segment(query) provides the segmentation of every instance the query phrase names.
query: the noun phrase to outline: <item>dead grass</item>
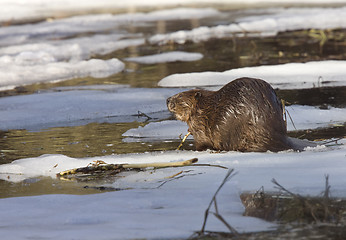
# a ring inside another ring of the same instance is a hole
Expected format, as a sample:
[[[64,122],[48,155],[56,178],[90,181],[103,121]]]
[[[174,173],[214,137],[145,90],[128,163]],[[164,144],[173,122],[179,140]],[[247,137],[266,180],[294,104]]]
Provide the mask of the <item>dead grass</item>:
[[[261,218],[267,221],[275,221],[280,225],[276,231],[249,233],[242,234],[231,228],[229,232],[205,232],[204,227],[213,202],[215,200],[215,207],[217,210],[216,199],[217,192],[220,190],[224,183],[220,185],[211,202],[208,208],[207,208],[203,226],[201,230],[190,238],[195,240],[224,239],[290,239],[334,239],[338,240],[345,239],[346,233],[346,200],[334,198],[330,196],[329,176],[325,176],[325,184],[324,189],[321,195],[312,197],[299,195],[288,190],[274,179],[272,181],[279,192],[271,193],[265,192],[263,187],[259,189],[256,193],[244,193],[240,196],[245,208],[244,215]],[[226,176],[225,180],[230,178]]]

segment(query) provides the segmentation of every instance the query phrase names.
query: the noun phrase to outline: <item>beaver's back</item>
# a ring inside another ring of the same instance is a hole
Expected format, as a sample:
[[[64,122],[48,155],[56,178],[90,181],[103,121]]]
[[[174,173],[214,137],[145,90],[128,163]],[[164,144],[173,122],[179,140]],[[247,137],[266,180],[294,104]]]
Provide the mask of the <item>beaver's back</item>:
[[[287,132],[285,123],[283,119],[283,115],[281,103],[278,99],[274,90],[269,84],[262,80],[250,78],[240,78],[229,83],[217,91],[213,92],[204,91],[196,106],[196,114],[190,118],[196,129],[191,129],[189,122],[190,130],[194,134],[196,146],[198,150],[209,148],[220,150],[259,151],[278,151],[290,148],[289,142],[287,139]]]

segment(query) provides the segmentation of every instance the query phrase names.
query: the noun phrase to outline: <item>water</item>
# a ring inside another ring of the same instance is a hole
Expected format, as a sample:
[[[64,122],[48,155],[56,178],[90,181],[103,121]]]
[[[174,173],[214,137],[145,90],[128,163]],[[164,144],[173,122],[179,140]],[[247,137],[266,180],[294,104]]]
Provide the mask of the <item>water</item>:
[[[127,84],[134,87],[156,88],[158,81],[170,74],[207,71],[223,71],[240,67],[297,62],[305,62],[315,60],[346,59],[346,29],[341,29],[324,31],[328,41],[322,44],[320,39],[307,30],[282,33],[274,37],[259,38],[255,37],[212,39],[204,42],[196,43],[189,42],[183,45],[171,44],[161,46],[148,44],[141,46],[127,48],[102,56],[96,56],[103,59],[120,58],[154,54],[167,51],[177,51],[200,52],[205,56],[202,60],[191,62],[179,62],[148,65],[126,62],[126,71],[103,79],[84,78],[54,83],[45,83],[19,87],[13,90],[0,92],[0,96],[29,94],[58,87],[103,84]],[[172,150],[176,148],[179,143],[178,137],[168,142],[147,142],[127,143],[122,141],[122,134],[129,129],[147,124],[146,118],[139,118],[128,122],[112,123],[93,123],[71,127],[57,127],[38,131],[16,130],[0,131],[0,164],[8,163],[21,158],[35,157],[45,154],[61,154],[78,158],[138,152]],[[278,95],[290,104],[316,105],[324,108],[329,106],[340,107],[346,107],[346,87],[334,87],[297,90],[279,90]],[[0,182],[0,188],[3,193],[0,197],[31,195],[49,193],[74,193],[72,189],[79,189],[80,193],[91,193],[99,190],[81,187],[86,186],[75,183],[62,183],[61,181],[44,178],[40,178],[24,183],[16,183]],[[172,21],[134,28],[130,26],[126,27],[127,31],[135,33],[139,31],[149,35],[164,31],[175,31],[182,28],[189,29],[201,25],[206,25],[217,22],[229,23],[232,19],[221,17],[201,21],[193,20]],[[311,131],[303,131],[290,133],[291,136],[303,136],[310,140],[345,136],[346,126],[342,125],[326,129]],[[159,121],[169,118],[168,111],[158,117],[155,121]],[[159,24],[164,24],[165,28],[159,28]],[[186,143],[186,148],[192,148]]]

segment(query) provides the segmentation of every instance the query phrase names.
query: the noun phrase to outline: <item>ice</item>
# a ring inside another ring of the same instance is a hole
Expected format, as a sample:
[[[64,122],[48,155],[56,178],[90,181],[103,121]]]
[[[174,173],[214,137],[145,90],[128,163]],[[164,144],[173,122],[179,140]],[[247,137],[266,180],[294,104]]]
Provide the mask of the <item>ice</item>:
[[[286,106],[286,109],[290,115],[293,121],[293,124],[288,115],[287,118],[287,123],[288,131],[310,129],[325,128],[344,124],[346,120],[346,108],[337,108],[331,107],[327,109],[321,109],[317,107],[312,106],[292,105],[290,106]]]
[[[182,31],[153,36],[146,32],[135,34],[129,33],[126,29],[153,25],[158,21],[215,17],[224,13],[211,8],[183,8],[153,11],[147,10],[160,9],[162,5],[181,6],[211,2],[202,0],[153,0],[147,1],[135,0],[119,1],[103,0],[95,1],[49,0],[1,0],[0,5],[0,20],[3,24],[0,30],[0,90],[13,88],[20,85],[90,76],[95,77],[105,77],[124,70],[123,59],[93,59],[97,56],[108,54],[123,48],[142,45],[149,40],[153,43],[203,41],[212,37],[247,36],[266,36],[276,34],[280,31],[315,28],[322,29],[345,28],[346,7],[326,8],[282,8],[257,10],[248,16],[228,25],[203,26],[187,31]],[[200,229],[204,218],[204,211],[227,171],[217,167],[190,166],[181,168],[171,168],[125,173],[114,182],[100,183],[100,186],[125,189],[121,191],[89,195],[48,195],[0,199],[0,230],[2,239],[182,239],[186,239],[195,231]],[[241,216],[244,209],[238,195],[244,191],[256,191],[263,186],[266,191],[276,190],[270,180],[274,178],[289,190],[305,195],[318,195],[324,190],[325,180],[324,176],[328,173],[333,197],[345,197],[345,171],[346,139],[342,139],[339,146],[308,148],[305,152],[253,153],[227,152],[221,153],[186,151],[173,151],[115,155],[87,158],[74,158],[63,155],[47,155],[17,160],[11,163],[0,165],[0,179],[7,182],[33,185],[43,177],[56,179],[56,172],[78,167],[83,167],[96,160],[102,160],[108,163],[140,163],[177,161],[198,157],[199,163],[221,165],[234,169],[238,173],[224,187],[218,197],[219,210],[229,223],[240,232],[270,230],[277,225],[254,218]],[[138,110],[148,115],[157,114],[161,117],[167,113],[166,98],[186,89],[163,88],[151,89],[139,89],[121,85],[99,85],[95,86],[62,87],[27,95],[0,98],[0,126],[2,130],[13,129],[39,130],[50,127],[79,125],[91,122],[122,122],[138,120]],[[262,78],[279,88],[301,88],[345,85],[345,61],[322,61],[316,62],[234,69],[221,73],[195,73],[169,76],[160,82],[161,86],[174,87],[213,86],[219,87],[238,77],[249,76]],[[326,111],[315,107],[294,105],[287,107],[298,129],[308,129],[345,123],[345,109],[329,107]],[[176,139],[187,131],[186,123],[175,121],[150,122],[144,127],[127,131],[125,141],[156,139],[160,141]],[[306,1],[298,0],[273,0],[265,2],[280,4],[287,3],[346,3],[346,1],[328,0]],[[224,225],[211,216],[208,221],[207,231],[227,231]],[[163,57],[173,53],[165,53],[158,56],[140,56],[130,61],[151,57],[162,62],[170,61]],[[234,0],[231,4],[263,4],[261,0]],[[67,17],[76,14],[104,12],[130,12],[123,14],[98,14]],[[15,25],[21,21],[49,19],[36,23]],[[145,13],[133,13],[137,7],[148,7]],[[217,0],[216,3],[231,3],[226,0]],[[294,130],[289,120],[288,130]],[[177,60],[186,60],[186,56]]]
[[[260,78],[270,83],[274,88],[285,89],[308,88],[330,86],[346,86],[346,61],[327,60],[329,61],[316,61],[304,63],[292,63],[273,65],[239,68],[221,72],[209,72],[193,73],[175,74],[165,77],[157,85],[164,87],[181,87],[204,86],[222,86],[237,78],[244,77],[249,77]]]
[[[120,0],[116,1],[108,0],[103,0],[95,1],[89,0],[83,1],[83,4],[72,0],[51,1],[48,3],[44,0],[32,0],[28,1],[18,0],[2,0],[0,3],[0,21],[4,22],[9,21],[20,21],[40,19],[50,17],[59,17],[78,13],[80,14],[87,11],[92,11],[101,12],[105,9],[118,10],[127,10],[131,11],[137,7],[142,8],[172,7],[193,5],[204,3],[210,4],[210,1],[206,0],[152,0],[148,1],[136,0]],[[250,6],[254,6],[265,3],[280,4],[288,4],[297,3],[301,5],[314,5],[320,3],[326,3],[330,4],[337,3],[345,3],[345,0],[313,0],[315,1],[307,0],[232,0],[231,2],[228,0],[214,0],[213,4],[225,4],[237,6],[243,5]]]
[[[50,92],[46,92],[28,95],[5,97],[0,98],[0,127],[2,130],[9,129],[21,129],[38,130],[51,127],[62,126],[74,126],[94,122],[120,122],[135,121],[138,117],[130,115],[137,115],[139,111],[151,115],[151,114],[167,110],[166,103],[166,98],[176,93],[180,89],[141,89],[133,88],[104,86],[105,90],[101,88],[92,90],[85,89],[66,91]],[[139,94],[142,97],[138,98]]]
[[[98,85],[96,86],[72,87],[65,87],[56,88],[57,92],[45,92],[34,94],[19,96],[4,97],[0,98],[0,125],[2,130],[13,129],[22,129],[37,130],[51,127],[64,126],[72,126],[94,122],[105,122],[134,121],[139,111],[148,115],[161,112],[168,112],[165,99],[179,92],[184,91],[184,89],[176,89],[158,88],[154,89],[142,88],[132,88],[122,85]],[[337,108],[331,107],[326,110],[311,106],[292,105],[287,107],[297,129],[311,129],[321,127],[326,127],[338,124],[343,124],[346,118],[346,110],[343,108]],[[176,123],[176,121],[167,121],[160,123],[152,123],[140,129],[127,132],[124,136],[139,138],[148,138],[152,140],[157,137],[162,139],[172,139],[172,136],[178,137],[181,134],[185,135],[187,131],[186,123]],[[290,119],[288,119],[288,130],[294,130]],[[139,94],[142,98],[137,98]]]
[[[126,58],[123,60],[128,61],[135,62],[145,64],[153,64],[166,62],[187,61],[195,61],[199,60],[203,58],[203,55],[199,53],[191,53],[179,51],[171,51],[173,52],[168,52],[157,54],[146,56],[136,57]]]
[[[165,44],[173,41],[182,44],[188,41],[192,41],[196,42],[205,41],[211,38],[216,38],[231,37],[235,35],[239,37],[244,36],[274,36],[279,32],[306,29],[325,29],[346,28],[346,7],[341,7],[339,8],[300,8],[276,9],[272,14],[255,16],[238,19],[236,23],[232,23],[228,25],[222,25],[209,27],[203,26],[189,30],[182,30],[175,32],[155,35],[150,38],[149,41],[154,44]]]
[[[142,24],[162,20],[170,20],[192,18],[202,18],[219,14],[217,10],[210,8],[177,8],[173,9],[153,11],[148,13],[105,14],[77,16],[31,24],[14,25],[0,28],[0,90],[8,90],[17,86],[43,82],[51,82],[89,76],[94,77],[106,77],[124,70],[124,65],[116,59],[108,60],[97,60],[89,59],[96,55],[105,55],[117,50],[144,44],[145,40],[141,33],[135,34],[126,32],[123,28],[129,25]],[[170,52],[160,55],[161,61],[193,61],[201,58],[201,54],[195,53]]]
[[[293,121],[293,123],[287,114],[287,127],[288,131],[302,130],[322,128],[325,128],[345,123],[346,117],[346,108],[336,108],[332,107],[328,109],[319,109],[318,107],[297,105],[292,105],[290,106],[286,106],[286,109],[289,113]],[[175,120],[171,120],[169,121],[155,122],[145,125],[147,126],[131,129],[124,133],[123,136],[128,138],[122,140],[126,142],[139,141],[149,141],[173,139],[178,140],[180,135],[183,136],[187,133],[188,127],[186,123]],[[192,139],[192,136],[188,137]]]
[[[103,78],[119,72],[124,69],[124,64],[117,59],[103,60],[97,59],[93,59],[71,63],[63,62],[57,62],[50,56],[42,52],[33,54],[31,53],[22,53],[18,56],[13,58],[8,56],[0,57],[0,90],[4,90],[14,88],[19,85],[46,82],[53,82],[76,78],[80,78],[90,76],[96,78]],[[45,60],[45,64],[30,65],[34,61],[39,63]],[[26,65],[28,57],[30,57],[30,64]],[[44,56],[41,59],[40,56]]]
[[[213,16],[220,14],[220,12],[211,8],[176,8],[173,9],[153,11],[148,13],[144,13],[110,14],[102,14],[77,16],[34,24],[25,24],[0,28],[0,45],[24,44],[39,40],[50,40],[58,38],[64,38],[84,33],[85,34],[106,32],[127,34],[118,28],[126,26],[130,24],[139,24],[143,25],[144,23],[162,20],[174,20],[195,18],[195,19]]]
[[[121,135],[128,138],[122,140],[126,142],[139,141],[158,141],[176,139],[180,136],[184,136],[188,131],[188,127],[186,123],[180,121],[172,120],[165,121],[159,122],[154,122],[150,123],[143,127],[133,128],[135,129],[130,129]],[[188,138],[192,138],[191,134]]]
[[[50,56],[57,61],[70,61],[72,62],[80,60],[84,60],[89,58],[96,54],[104,55],[120,49],[123,49],[127,47],[141,45],[145,43],[144,38],[130,39],[121,39],[126,36],[122,34],[97,34],[92,36],[61,40],[57,40],[43,41],[43,42],[18,45],[14,45],[6,47],[0,48],[0,55],[9,57],[17,57],[24,53],[30,53],[34,56],[34,53],[44,53]],[[129,38],[132,35],[128,35]]]
[[[43,81],[54,81],[71,79],[75,77],[89,76],[88,73],[78,74],[66,73],[66,68],[59,69],[69,63],[72,65],[87,60],[96,55],[104,55],[128,47],[141,45],[145,43],[144,34],[140,32],[136,34],[129,33],[125,30],[129,24],[133,25],[154,24],[154,21],[184,19],[213,17],[223,14],[212,8],[174,8],[144,13],[106,14],[83,15],[52,20],[31,24],[14,25],[0,28],[0,60],[2,68],[0,68],[0,90],[12,89],[16,86],[42,82],[41,72],[47,73],[47,78]],[[238,23],[227,25],[220,25],[209,27],[203,26],[187,31],[181,31],[162,35],[163,39],[158,39],[161,35],[151,36],[146,34],[146,38],[152,42],[165,42],[173,40],[184,42],[188,40],[206,40],[212,37],[227,37],[231,33],[248,31],[267,35],[274,32],[304,28],[314,28],[318,29],[344,27],[346,23],[346,7],[333,8],[279,8],[257,11],[255,16],[249,9],[249,17],[238,19]],[[301,75],[301,83],[298,87],[305,87],[338,85],[345,75],[342,67],[343,61],[337,62],[335,61],[326,66],[309,63]],[[201,55],[184,55],[170,52],[157,56],[141,56],[134,58],[127,58],[127,60],[136,61],[140,59],[151,62],[150,57],[160,61],[193,60],[200,59]],[[251,67],[252,75],[261,76],[261,71],[268,70],[266,77],[272,69],[268,67],[261,70]],[[290,65],[289,74],[300,71],[300,64]],[[291,84],[280,84],[281,88],[289,88]],[[24,6],[17,3],[6,3],[11,6]],[[51,65],[55,69],[51,73],[43,70],[50,69]],[[234,74],[245,74],[240,70],[235,70]],[[230,81],[227,76],[222,82]],[[281,78],[274,76],[274,82]],[[33,6],[40,7],[36,1]],[[107,75],[118,72],[113,70]],[[316,68],[318,74],[312,74]],[[295,81],[298,81],[297,75],[294,75]],[[292,77],[282,81],[291,81]],[[49,5],[42,3],[42,6],[49,7]],[[92,67],[85,71],[92,71]],[[61,3],[62,8],[66,7]]]
[[[0,199],[0,205],[2,236],[16,239],[25,237],[59,239],[63,238],[94,239],[97,233],[97,239],[129,239],[142,238],[155,239],[164,237],[175,238],[187,238],[195,231],[200,229],[203,221],[204,211],[227,171],[217,167],[190,166],[190,167],[149,170],[142,172],[128,172],[116,181],[104,186],[131,189],[115,192],[81,196],[71,195],[48,195],[28,197]],[[324,176],[328,173],[332,197],[346,197],[344,174],[346,170],[344,162],[346,151],[345,145],[336,147],[325,147],[311,148],[304,152],[256,153],[241,153],[237,152],[217,153],[185,151],[174,151],[137,154],[113,155],[101,157],[78,159],[60,155],[45,155],[35,158],[22,159],[0,166],[1,179],[8,181],[18,181],[43,175],[55,178],[57,172],[72,168],[85,166],[95,160],[102,160],[108,163],[133,163],[166,162],[189,159],[197,156],[200,164],[216,164],[235,169],[237,173],[224,187],[217,199],[219,210],[228,223],[240,232],[263,231],[275,227],[275,225],[258,219],[242,216],[243,208],[239,198],[239,192],[246,191],[254,192],[263,186],[266,191],[275,190],[272,178],[291,191],[304,195],[318,195],[324,190],[325,180]],[[227,231],[223,225],[211,216],[208,220],[207,231]],[[180,172],[177,178],[167,178]]]
[[[57,11],[60,8],[64,10],[72,10],[71,13],[65,12],[65,16],[69,16],[77,12],[81,12],[85,9],[102,12],[108,7],[106,6],[114,7],[115,11],[125,11],[132,12],[136,9],[130,1],[113,1],[105,0],[96,2],[92,1],[87,1],[82,4],[71,1],[70,0],[68,5],[63,5],[66,0],[53,3],[48,5],[31,1],[27,4],[23,3],[13,7],[17,7],[17,15],[12,12],[8,11],[12,2],[1,1],[0,6],[4,5],[8,8],[1,11],[0,21],[18,21],[38,18],[41,19],[51,17],[61,17]],[[119,17],[114,18],[117,22],[122,21],[122,22],[126,21],[131,22],[135,21],[140,22],[147,21],[168,20],[177,19],[196,18],[194,19],[209,17],[219,13],[216,9],[206,8],[202,10],[194,8],[177,8],[175,9],[169,9],[154,11],[147,14],[141,13],[119,14]],[[27,7],[26,11],[21,12],[23,5]],[[143,5],[144,1],[137,1],[136,4]],[[174,4],[174,8],[178,6],[178,4]],[[162,1],[158,2],[164,5]],[[102,2],[108,2],[103,5]],[[149,5],[153,5],[150,1]],[[59,8],[55,8],[57,4]],[[40,12],[33,12],[38,10]]]

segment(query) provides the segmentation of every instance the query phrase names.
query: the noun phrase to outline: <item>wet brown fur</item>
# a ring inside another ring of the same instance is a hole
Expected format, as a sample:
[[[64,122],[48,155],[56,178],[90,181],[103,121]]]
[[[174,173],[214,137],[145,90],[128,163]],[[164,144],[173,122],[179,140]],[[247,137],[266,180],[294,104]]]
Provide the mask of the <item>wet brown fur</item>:
[[[167,105],[169,110],[175,115],[176,119],[187,122],[190,131],[194,137],[196,149],[201,150],[210,149],[217,150],[256,151],[264,152],[268,150],[276,152],[287,149],[292,148],[291,144],[287,137],[287,131],[285,123],[283,119],[283,111],[281,103],[278,99],[274,90],[268,83],[260,79],[246,78],[239,78],[227,84],[218,91],[196,90],[191,90],[177,94],[167,99]]]

